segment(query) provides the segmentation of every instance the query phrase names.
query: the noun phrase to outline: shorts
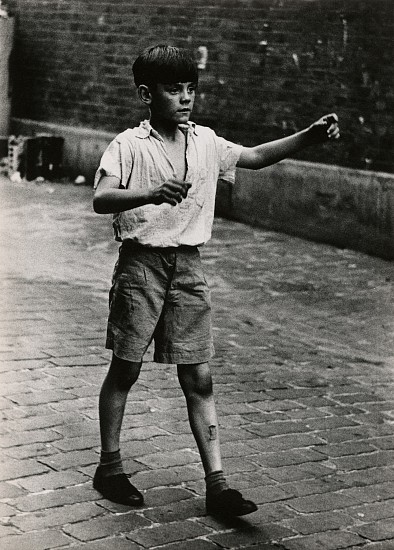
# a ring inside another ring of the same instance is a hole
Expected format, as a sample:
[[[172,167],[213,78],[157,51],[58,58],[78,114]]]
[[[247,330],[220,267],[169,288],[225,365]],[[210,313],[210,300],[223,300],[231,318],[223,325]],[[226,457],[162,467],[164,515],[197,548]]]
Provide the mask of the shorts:
[[[108,321],[106,347],[112,350],[116,356],[127,361],[140,362],[152,341],[154,341],[154,361],[160,363],[189,364],[206,362],[214,355],[213,347],[210,292],[203,271],[198,248],[185,246],[166,248],[154,248],[146,247],[126,241],[120,248],[119,258],[115,266],[110,296],[110,309]]]

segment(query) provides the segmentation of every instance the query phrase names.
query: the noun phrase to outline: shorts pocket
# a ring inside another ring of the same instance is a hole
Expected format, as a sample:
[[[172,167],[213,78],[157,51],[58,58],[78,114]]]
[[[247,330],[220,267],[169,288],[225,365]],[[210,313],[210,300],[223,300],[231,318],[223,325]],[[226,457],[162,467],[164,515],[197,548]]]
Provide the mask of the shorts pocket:
[[[120,275],[117,279],[110,291],[110,304],[109,321],[120,329],[125,330],[129,325],[133,307],[132,304],[132,291],[128,276],[126,275]]]

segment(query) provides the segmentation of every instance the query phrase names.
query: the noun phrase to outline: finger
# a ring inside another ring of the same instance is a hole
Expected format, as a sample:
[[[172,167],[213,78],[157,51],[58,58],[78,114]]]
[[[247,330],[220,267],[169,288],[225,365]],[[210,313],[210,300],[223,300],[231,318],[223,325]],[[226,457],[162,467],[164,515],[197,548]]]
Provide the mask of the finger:
[[[329,132],[328,136],[330,140],[331,139],[339,139],[340,135],[340,132],[338,127],[336,127],[333,131]]]
[[[329,126],[333,125],[338,123],[338,116],[335,114],[337,113],[332,113],[323,117],[324,122]]]

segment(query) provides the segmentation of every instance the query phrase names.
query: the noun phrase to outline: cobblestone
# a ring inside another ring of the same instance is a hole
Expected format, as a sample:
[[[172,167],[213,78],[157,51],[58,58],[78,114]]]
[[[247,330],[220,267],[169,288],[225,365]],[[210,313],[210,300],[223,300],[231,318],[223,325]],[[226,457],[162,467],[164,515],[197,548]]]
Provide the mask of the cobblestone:
[[[185,403],[172,365],[154,365],[150,349],[140,377],[127,405],[121,451],[134,483],[144,492],[146,505],[137,511],[105,501],[93,488],[91,481],[98,459],[99,441],[97,398],[110,354],[103,348],[107,310],[107,291],[118,246],[113,242],[109,218],[92,213],[90,189],[59,184],[12,184],[0,178],[2,208],[0,326],[0,544],[1,550],[148,550],[212,550],[216,548],[267,550],[390,550],[394,549],[394,427],[393,264],[373,257],[217,219],[211,242],[201,251],[213,297],[216,356],[211,363],[220,417],[224,464],[230,483],[259,504],[257,513],[232,522],[215,520],[205,513],[203,472],[187,420]]]

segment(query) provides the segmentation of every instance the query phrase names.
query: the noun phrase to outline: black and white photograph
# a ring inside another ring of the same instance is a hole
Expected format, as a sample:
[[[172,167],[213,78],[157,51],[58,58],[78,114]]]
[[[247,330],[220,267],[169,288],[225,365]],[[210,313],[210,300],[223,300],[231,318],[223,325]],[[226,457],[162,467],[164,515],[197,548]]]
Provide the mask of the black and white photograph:
[[[394,2],[385,0],[0,0],[0,550],[394,550]]]

